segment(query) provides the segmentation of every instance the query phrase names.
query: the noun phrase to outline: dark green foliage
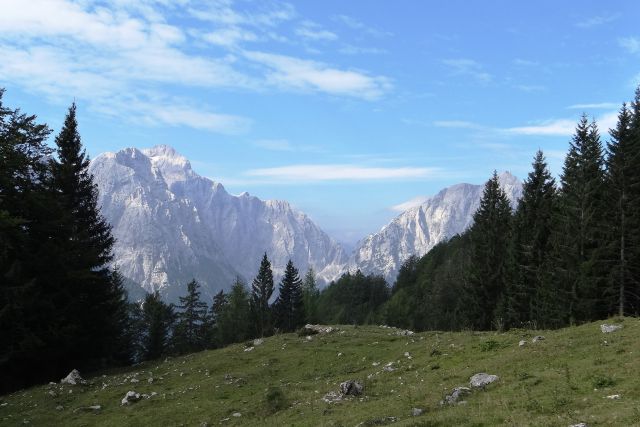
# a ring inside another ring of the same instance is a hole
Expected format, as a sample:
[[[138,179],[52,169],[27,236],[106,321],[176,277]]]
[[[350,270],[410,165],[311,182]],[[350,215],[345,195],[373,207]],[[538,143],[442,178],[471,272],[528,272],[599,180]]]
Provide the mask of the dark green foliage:
[[[544,267],[548,260],[551,248],[551,236],[553,229],[553,218],[557,203],[557,197],[554,180],[549,171],[543,153],[538,151],[532,164],[533,168],[523,184],[523,193],[514,216],[513,231],[513,264],[514,274],[508,283],[507,320],[509,326],[516,327],[531,326],[537,318],[539,312],[538,305],[543,297],[543,281],[545,271]]]
[[[274,283],[271,265],[265,252],[261,263],[258,274],[254,279],[252,284],[251,305],[252,312],[256,322],[256,332],[258,336],[263,336],[268,335],[271,331],[271,325],[272,317],[269,302],[274,290]]]
[[[336,282],[332,282],[320,295],[318,312],[324,323],[362,324],[375,323],[383,319],[383,304],[387,301],[390,291],[383,277],[374,275],[364,275],[358,270],[354,274],[348,273],[343,274]]]
[[[310,268],[305,275],[302,286],[303,298],[303,302],[305,314],[305,323],[316,323],[319,321],[318,314],[318,303],[320,292],[317,286],[313,269]]]
[[[468,325],[476,329],[487,330],[495,326],[499,328],[504,325],[505,320],[506,292],[509,281],[509,265],[511,234],[511,209],[509,200],[500,186],[497,174],[495,171],[492,178],[486,183],[480,205],[474,216],[474,223],[470,231],[472,248],[469,278],[465,288],[465,305]]]
[[[187,286],[187,295],[180,297],[176,315],[177,319],[173,333],[173,350],[180,354],[193,352],[203,350],[206,345],[205,341],[207,337],[207,329],[209,325],[207,316],[208,312],[207,304],[200,300],[199,283],[193,279]]]
[[[142,305],[133,304],[132,309],[136,327],[135,341],[136,359],[140,361],[156,359],[168,354],[172,328],[175,321],[174,307],[163,302],[157,291],[146,296]]]
[[[272,386],[267,389],[264,400],[265,409],[268,414],[273,414],[279,411],[287,408],[289,404],[283,391],[279,386]]]
[[[217,317],[217,340],[222,346],[230,343],[243,341],[251,336],[250,313],[250,298],[244,283],[237,279],[228,295],[228,302],[223,303]]]
[[[557,220],[556,276],[558,286],[567,285],[568,303],[566,308],[570,322],[581,322],[605,316],[610,308],[600,303],[606,284],[607,274],[603,260],[605,236],[604,218],[606,209],[602,147],[596,124],[589,122],[584,115],[578,124],[566,158],[561,178],[560,205]]]
[[[294,266],[291,260],[289,260],[285,269],[285,273],[281,281],[279,288],[279,294],[274,306],[276,326],[281,332],[293,332],[303,324],[305,315],[304,310],[302,283],[299,277],[298,271]]]

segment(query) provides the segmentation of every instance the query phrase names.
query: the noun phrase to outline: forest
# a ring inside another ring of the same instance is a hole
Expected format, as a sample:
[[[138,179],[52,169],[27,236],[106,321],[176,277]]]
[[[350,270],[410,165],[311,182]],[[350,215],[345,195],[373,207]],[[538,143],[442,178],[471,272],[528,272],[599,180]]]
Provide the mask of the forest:
[[[264,254],[258,272],[249,285],[238,278],[228,291],[221,291],[210,301],[203,301],[197,281],[186,284],[186,291],[177,304],[167,304],[158,293],[147,294],[143,301],[129,301],[119,272],[111,268],[113,236],[97,205],[97,190],[87,170],[89,163],[78,132],[75,104],[70,107],[61,130],[55,137],[55,149],[46,144],[52,131],[35,116],[4,106],[0,89],[0,328],[3,334],[0,355],[1,393],[58,378],[73,368],[94,371],[172,355],[184,354],[284,332],[310,333],[303,328],[306,323],[339,324],[386,324],[414,330],[505,330],[514,328],[547,329],[579,324],[614,315],[637,316],[640,309],[640,87],[631,103],[620,108],[616,127],[603,138],[596,122],[583,115],[577,124],[558,181],[551,175],[542,151],[536,153],[515,210],[500,187],[496,173],[486,182],[480,206],[474,215],[473,225],[465,232],[441,243],[422,257],[412,256],[404,262],[392,287],[380,276],[350,271],[320,290],[311,269],[302,276],[291,261],[276,288],[268,254]]]

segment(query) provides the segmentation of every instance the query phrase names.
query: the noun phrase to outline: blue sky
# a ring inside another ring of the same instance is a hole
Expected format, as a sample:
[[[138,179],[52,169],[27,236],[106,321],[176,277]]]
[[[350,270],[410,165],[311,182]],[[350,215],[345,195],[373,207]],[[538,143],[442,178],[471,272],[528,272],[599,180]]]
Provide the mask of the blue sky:
[[[34,113],[57,130],[71,101],[76,100],[83,142],[91,156],[131,146],[142,148],[167,143],[189,158],[196,172],[221,182],[232,194],[245,191],[264,199],[287,199],[340,241],[352,242],[384,225],[401,210],[449,185],[459,182],[483,183],[494,169],[510,171],[523,178],[538,147],[544,150],[554,173],[558,174],[574,124],[583,111],[600,122],[603,135],[614,122],[619,104],[630,99],[640,79],[640,3],[635,1],[525,2],[501,1],[305,1],[301,2],[210,0],[1,0],[0,5],[0,87],[6,87],[5,104]]]

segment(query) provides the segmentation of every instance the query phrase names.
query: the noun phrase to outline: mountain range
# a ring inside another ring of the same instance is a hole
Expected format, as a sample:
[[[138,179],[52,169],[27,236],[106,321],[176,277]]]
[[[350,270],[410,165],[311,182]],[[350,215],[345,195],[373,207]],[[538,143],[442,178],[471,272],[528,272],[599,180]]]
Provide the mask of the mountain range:
[[[361,240],[351,254],[346,253],[340,244],[324,232],[305,214],[291,207],[287,201],[263,200],[245,193],[238,195],[229,194],[222,185],[194,172],[189,161],[169,146],[162,145],[147,149],[128,148],[99,155],[91,162],[90,171],[97,186],[102,213],[112,226],[116,242],[114,248],[114,264],[125,277],[132,297],[157,290],[170,302],[183,294],[187,283],[194,278],[202,285],[203,293],[209,297],[221,289],[228,289],[237,278],[248,282],[256,275],[262,255],[267,252],[276,278],[281,276],[289,258],[303,274],[312,267],[320,283],[324,284],[339,277],[344,272],[359,269],[366,273],[381,274],[392,284],[403,261],[411,255],[421,256],[438,243],[464,230],[469,226],[482,194],[483,185],[459,184],[444,189],[418,206],[403,212],[379,231]],[[514,204],[522,190],[519,180],[508,172],[500,174],[500,182]]]

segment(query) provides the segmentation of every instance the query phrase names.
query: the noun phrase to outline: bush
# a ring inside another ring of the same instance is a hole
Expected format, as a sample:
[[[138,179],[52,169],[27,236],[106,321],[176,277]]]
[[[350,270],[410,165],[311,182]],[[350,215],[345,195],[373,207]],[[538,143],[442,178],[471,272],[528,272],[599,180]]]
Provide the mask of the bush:
[[[288,407],[288,403],[285,395],[281,388],[277,386],[271,386],[267,391],[265,397],[265,408],[268,413],[273,414]]]

